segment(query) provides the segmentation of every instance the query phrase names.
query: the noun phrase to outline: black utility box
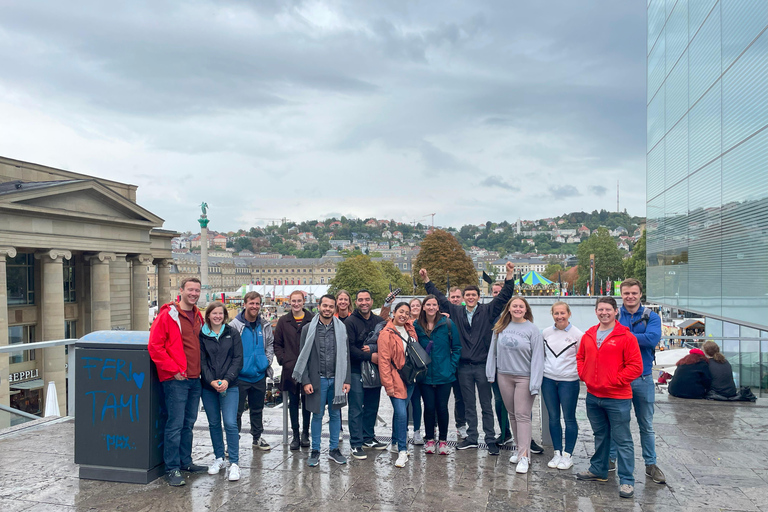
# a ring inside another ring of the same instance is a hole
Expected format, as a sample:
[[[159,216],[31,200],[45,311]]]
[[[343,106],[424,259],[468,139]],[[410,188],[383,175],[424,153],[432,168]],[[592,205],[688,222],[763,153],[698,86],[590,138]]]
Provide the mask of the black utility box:
[[[149,333],[140,331],[97,331],[82,337],[75,345],[75,393],[75,463],[80,465],[79,478],[86,479],[147,484],[164,473],[163,455],[163,434],[166,417],[162,387],[158,379],[155,365],[150,359],[147,348]]]

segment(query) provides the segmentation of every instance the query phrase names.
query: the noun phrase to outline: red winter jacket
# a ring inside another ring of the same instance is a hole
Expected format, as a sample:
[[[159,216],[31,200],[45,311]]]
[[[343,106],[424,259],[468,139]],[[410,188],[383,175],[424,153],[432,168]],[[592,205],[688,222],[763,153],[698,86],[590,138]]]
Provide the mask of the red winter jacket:
[[[187,357],[184,350],[179,312],[176,304],[165,304],[160,309],[151,327],[148,346],[150,357],[157,367],[158,377],[161,382],[173,379],[176,374],[180,373],[186,378],[187,366]],[[199,310],[195,307],[196,313],[202,326],[203,318]]]
[[[588,392],[599,398],[632,399],[631,381],[641,376],[643,368],[642,358],[637,340],[628,328],[617,322],[614,328],[598,349],[596,341],[596,332],[599,326],[593,326],[583,335],[577,354],[577,366],[580,379],[585,382]]]

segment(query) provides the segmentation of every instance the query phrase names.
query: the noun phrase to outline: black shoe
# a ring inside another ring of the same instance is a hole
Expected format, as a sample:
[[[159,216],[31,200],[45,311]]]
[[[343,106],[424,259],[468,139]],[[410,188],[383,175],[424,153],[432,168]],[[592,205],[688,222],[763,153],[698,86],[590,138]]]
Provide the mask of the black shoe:
[[[347,460],[345,456],[344,457],[342,453],[341,452],[338,448],[336,449],[330,450],[329,455],[330,460],[332,460],[338,464],[346,464]]]
[[[380,442],[376,439],[374,438],[371,440],[363,443],[363,446],[377,450],[384,450],[387,448],[387,444],[385,443]]]
[[[478,443],[476,441],[474,442],[467,440],[469,439],[464,439],[464,440],[457,444],[456,448],[459,450],[463,450],[471,448],[476,448],[478,447]]]
[[[166,478],[170,486],[178,487],[186,485],[186,482],[180,471],[181,470],[172,470],[166,474]]]
[[[300,442],[300,446],[305,448],[310,446],[309,432],[304,432],[301,436]]]
[[[582,472],[577,473],[576,478],[581,481],[591,481],[606,482],[608,478],[601,477],[590,472],[587,470]]]
[[[542,447],[540,446],[532,439],[530,445],[530,452],[533,454],[540,454],[544,451]]]
[[[290,444],[290,450],[294,451],[299,450],[301,445],[300,440],[298,435],[294,435]]]
[[[487,445],[489,455],[494,456],[498,456],[500,452],[499,446],[495,443],[493,442],[488,442]]]
[[[351,456],[356,459],[359,460],[363,460],[367,459],[367,455],[364,450],[360,447],[353,447],[351,450]]]
[[[187,472],[195,474],[207,472],[208,468],[208,466],[197,465],[193,463],[187,466],[181,468],[181,470]]]
[[[513,441],[513,437],[510,432],[510,434],[509,434],[505,436],[500,435],[496,440],[496,443],[500,446],[502,446],[512,442]]]

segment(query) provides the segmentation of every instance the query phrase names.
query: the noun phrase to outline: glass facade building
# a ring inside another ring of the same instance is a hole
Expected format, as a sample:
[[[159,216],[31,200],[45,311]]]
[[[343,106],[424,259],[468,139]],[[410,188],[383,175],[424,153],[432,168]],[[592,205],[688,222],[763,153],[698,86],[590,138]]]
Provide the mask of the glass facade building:
[[[650,301],[696,313],[708,318],[707,330],[714,335],[726,336],[736,328],[735,336],[765,336],[768,329],[768,2],[763,0],[650,0],[647,13],[647,294]],[[762,352],[764,347],[756,345],[755,352]]]

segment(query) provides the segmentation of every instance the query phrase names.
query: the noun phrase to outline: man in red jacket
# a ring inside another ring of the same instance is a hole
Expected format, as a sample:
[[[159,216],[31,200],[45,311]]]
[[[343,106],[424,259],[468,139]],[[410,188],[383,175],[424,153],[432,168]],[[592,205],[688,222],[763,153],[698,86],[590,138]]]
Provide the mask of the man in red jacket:
[[[638,342],[630,330],[617,321],[618,307],[613,297],[602,297],[597,300],[596,309],[599,324],[589,329],[582,337],[577,356],[577,366],[580,379],[585,382],[587,389],[586,410],[593,430],[595,441],[595,450],[589,470],[577,474],[577,479],[591,481],[607,481],[611,438],[615,441],[618,449],[618,473],[620,480],[620,497],[629,498],[634,497],[634,446],[630,430],[630,412],[632,404],[632,381],[642,374],[643,364]]]
[[[181,283],[179,303],[166,304],[161,307],[150,331],[148,348],[150,356],[157,368],[158,375],[163,387],[166,409],[168,415],[164,435],[164,460],[166,468],[166,477],[170,486],[183,486],[186,482],[180,471],[199,473],[207,471],[207,467],[194,464],[191,455],[192,450],[193,428],[197,418],[201,393],[200,375],[201,371],[199,334],[203,323],[203,318],[196,304],[201,292],[201,284],[198,278],[186,278]]]

